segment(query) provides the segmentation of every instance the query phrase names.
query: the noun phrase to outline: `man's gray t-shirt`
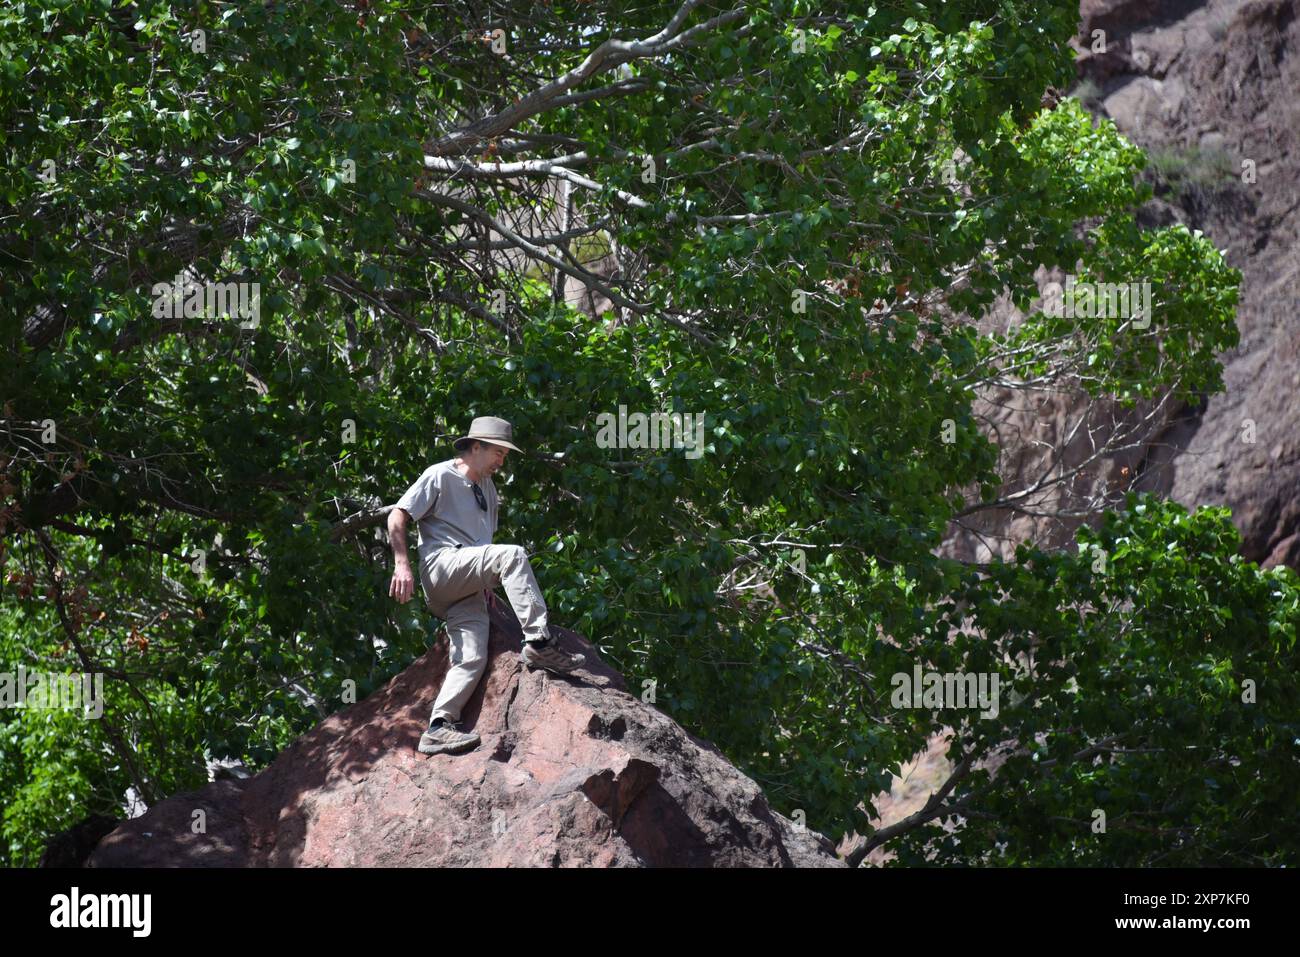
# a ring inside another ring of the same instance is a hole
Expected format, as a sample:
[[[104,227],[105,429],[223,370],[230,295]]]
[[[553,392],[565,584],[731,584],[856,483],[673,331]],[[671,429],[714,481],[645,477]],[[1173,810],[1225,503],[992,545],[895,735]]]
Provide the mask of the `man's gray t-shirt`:
[[[431,466],[412,484],[395,505],[410,514],[417,524],[419,554],[422,560],[439,547],[458,545],[472,547],[490,544],[498,522],[498,495],[490,476],[485,476],[479,484],[488,507],[486,512],[479,505],[471,481],[457,470],[452,459]]]

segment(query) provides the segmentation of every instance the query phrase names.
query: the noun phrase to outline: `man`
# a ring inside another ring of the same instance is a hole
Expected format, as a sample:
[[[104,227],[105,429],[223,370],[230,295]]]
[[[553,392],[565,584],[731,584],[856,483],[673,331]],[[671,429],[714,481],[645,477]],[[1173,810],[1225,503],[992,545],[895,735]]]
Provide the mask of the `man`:
[[[523,629],[522,661],[530,668],[539,666],[558,673],[573,671],[586,657],[562,652],[548,630],[546,608],[525,551],[521,546],[490,544],[497,527],[498,497],[491,475],[502,467],[509,450],[522,451],[512,443],[512,425],[497,417],[476,417],[468,434],[452,443],[461,456],[429,467],[398,501],[388,517],[388,530],[396,562],[389,595],[403,604],[412,597],[415,584],[405,546],[408,520],[418,521],[421,581],[429,611],[446,621],[450,646],[450,665],[417,750],[429,754],[471,751],[480,741],[478,734],[460,731],[458,718],[486,668],[489,633],[488,601],[496,602],[491,590],[502,583]]]

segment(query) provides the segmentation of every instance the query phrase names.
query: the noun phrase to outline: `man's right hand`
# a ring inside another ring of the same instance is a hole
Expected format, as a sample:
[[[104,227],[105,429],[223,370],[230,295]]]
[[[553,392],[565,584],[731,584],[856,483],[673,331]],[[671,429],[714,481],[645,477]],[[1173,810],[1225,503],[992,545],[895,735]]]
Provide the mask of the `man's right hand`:
[[[390,596],[403,604],[410,600],[414,593],[414,578],[409,563],[399,563],[395,568],[390,585]]]

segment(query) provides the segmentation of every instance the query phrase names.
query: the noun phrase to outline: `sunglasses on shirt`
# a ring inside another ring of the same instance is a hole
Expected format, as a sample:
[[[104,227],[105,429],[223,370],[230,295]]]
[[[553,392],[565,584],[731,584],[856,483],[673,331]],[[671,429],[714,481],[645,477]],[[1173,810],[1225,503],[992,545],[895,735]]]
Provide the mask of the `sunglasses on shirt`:
[[[488,507],[483,493],[479,485],[475,483],[472,483],[475,495],[479,506],[482,510],[487,511]]]

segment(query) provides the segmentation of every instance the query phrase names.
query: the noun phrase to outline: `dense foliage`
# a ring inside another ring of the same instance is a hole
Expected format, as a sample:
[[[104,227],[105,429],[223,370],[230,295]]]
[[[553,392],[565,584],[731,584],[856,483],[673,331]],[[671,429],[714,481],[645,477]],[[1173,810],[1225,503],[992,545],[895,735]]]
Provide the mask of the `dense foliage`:
[[[239,756],[256,768],[323,716],[380,686],[428,646],[436,621],[386,597],[392,559],[376,518],[477,414],[507,417],[527,454],[509,459],[498,539],[527,546],[557,622],[589,635],[635,688],[653,678],[658,707],[722,748],[786,812],[829,834],[870,833],[866,802],[941,727],[954,727],[952,786],[908,826],[873,836],[906,862],[1295,863],[1298,844],[1285,799],[1297,785],[1296,575],[1238,561],[1229,517],[1136,498],[1079,534],[1084,547],[968,566],[936,552],[955,515],[996,499],[1006,478],[971,406],[984,385],[1066,375],[1099,402],[1197,396],[1222,387],[1215,354],[1235,344],[1236,273],[1205,237],[1182,228],[1140,229],[1142,153],[1067,97],[1045,108],[1043,91],[1070,83],[1077,4],[1007,1],[857,3],[473,4],[41,1],[0,8],[0,277],[3,283],[0,449],[0,667],[104,672],[107,708],[96,722],[36,709],[0,711],[1,856],[33,864],[46,837],[94,811],[118,816],[128,786],[151,801],[205,781],[204,756]],[[1152,281],[1154,321],[1054,316],[1036,307],[1040,266],[1104,282]],[[1017,697],[995,716],[890,705],[891,676],[919,665],[938,671],[997,673]],[[705,413],[707,452],[598,447],[595,418],[617,409]],[[158,287],[189,266],[204,280],[259,284],[258,317],[158,315]],[[598,288],[611,306],[594,318],[563,299],[564,277]],[[976,322],[1001,294],[1026,313],[1012,330],[981,332]],[[583,264],[609,250],[619,270],[605,280]],[[980,760],[1007,752],[996,774]]]

